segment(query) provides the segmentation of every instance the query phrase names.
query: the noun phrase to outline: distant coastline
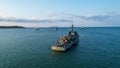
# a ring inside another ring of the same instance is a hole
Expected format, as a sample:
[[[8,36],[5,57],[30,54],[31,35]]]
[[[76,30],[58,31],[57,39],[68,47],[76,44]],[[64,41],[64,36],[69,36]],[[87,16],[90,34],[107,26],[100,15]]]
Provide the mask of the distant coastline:
[[[22,26],[0,26],[0,28],[25,28]]]

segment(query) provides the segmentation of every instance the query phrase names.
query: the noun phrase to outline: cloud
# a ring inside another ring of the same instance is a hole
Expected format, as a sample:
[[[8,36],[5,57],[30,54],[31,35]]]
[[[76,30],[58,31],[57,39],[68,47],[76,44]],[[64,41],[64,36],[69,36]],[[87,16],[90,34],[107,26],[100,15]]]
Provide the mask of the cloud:
[[[55,14],[51,15],[46,16],[48,17],[43,18],[43,19],[38,17],[36,18],[37,17],[33,18],[22,18],[8,17],[2,17],[1,15],[0,20],[0,22],[5,22],[12,23],[10,22],[21,23],[30,23],[28,24],[33,23],[37,23],[41,24],[40,23],[45,26],[46,24],[46,26],[50,25],[48,26],[54,25],[52,26],[59,24],[58,27],[60,24],[60,26],[64,25],[62,26],[67,26],[71,24],[72,20],[73,20],[74,25],[77,26],[120,26],[120,15],[118,14],[113,14],[115,15],[111,14],[101,15],[88,16],[84,16],[69,14]]]
[[[51,22],[49,23],[56,22],[71,22],[71,20],[69,19],[24,19],[18,18],[14,18],[8,17],[10,18],[0,17],[0,22],[12,22],[25,23],[40,23]]]
[[[105,16],[101,15],[97,15],[99,16],[95,16],[87,17],[86,20],[90,20],[97,21],[102,21],[110,19],[112,16],[108,15],[103,15]]]

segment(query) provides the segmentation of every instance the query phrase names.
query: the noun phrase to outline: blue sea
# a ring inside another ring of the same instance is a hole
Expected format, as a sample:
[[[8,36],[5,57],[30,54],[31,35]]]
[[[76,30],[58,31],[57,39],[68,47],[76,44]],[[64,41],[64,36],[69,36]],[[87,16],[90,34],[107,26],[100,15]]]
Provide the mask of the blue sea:
[[[22,29],[24,28],[8,29],[0,29],[0,68],[120,68],[120,28],[118,27],[87,27],[83,29],[77,28],[74,29],[79,33],[80,37],[78,38],[80,39],[78,44],[76,45],[75,45],[67,51],[65,52],[56,52],[51,50],[51,47],[56,41],[58,39],[62,36],[70,31],[70,28],[59,28],[57,31],[53,28],[41,28],[38,30],[36,30],[32,28],[28,28]]]

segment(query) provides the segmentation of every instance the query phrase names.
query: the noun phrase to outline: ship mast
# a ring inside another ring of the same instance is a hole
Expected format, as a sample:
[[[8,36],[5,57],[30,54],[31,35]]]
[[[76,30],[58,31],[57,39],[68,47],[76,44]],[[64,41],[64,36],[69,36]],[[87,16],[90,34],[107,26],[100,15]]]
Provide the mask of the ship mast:
[[[73,33],[74,29],[73,21],[72,19],[72,24],[71,29]]]

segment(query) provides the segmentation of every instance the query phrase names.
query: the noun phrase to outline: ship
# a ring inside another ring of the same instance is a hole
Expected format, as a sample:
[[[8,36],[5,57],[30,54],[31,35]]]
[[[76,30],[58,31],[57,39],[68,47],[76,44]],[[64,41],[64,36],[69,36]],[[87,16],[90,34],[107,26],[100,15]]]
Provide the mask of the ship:
[[[69,33],[60,38],[60,40],[57,40],[55,44],[52,45],[51,49],[54,51],[66,51],[67,50],[79,42],[79,35],[75,30],[74,32],[74,27],[72,23],[71,30],[72,31],[67,32]]]
[[[79,28],[84,29],[84,27],[82,26]]]
[[[35,30],[39,30],[41,28],[34,28]]]

